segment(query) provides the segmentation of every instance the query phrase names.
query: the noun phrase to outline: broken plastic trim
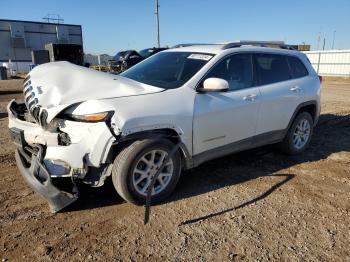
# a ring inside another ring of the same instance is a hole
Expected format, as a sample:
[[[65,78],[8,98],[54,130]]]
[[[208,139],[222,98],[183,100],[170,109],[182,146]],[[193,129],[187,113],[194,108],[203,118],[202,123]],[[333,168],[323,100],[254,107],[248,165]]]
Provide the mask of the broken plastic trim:
[[[31,188],[45,199],[49,204],[52,213],[56,213],[77,200],[78,198],[78,192],[77,188],[74,183],[72,193],[62,191],[55,187],[52,182],[49,174],[46,168],[42,163],[43,152],[43,148],[40,146],[38,146],[38,155],[32,155],[29,168],[27,167],[25,159],[29,158],[23,150],[22,148],[17,148],[15,155],[17,165],[21,174],[24,178],[27,183]]]

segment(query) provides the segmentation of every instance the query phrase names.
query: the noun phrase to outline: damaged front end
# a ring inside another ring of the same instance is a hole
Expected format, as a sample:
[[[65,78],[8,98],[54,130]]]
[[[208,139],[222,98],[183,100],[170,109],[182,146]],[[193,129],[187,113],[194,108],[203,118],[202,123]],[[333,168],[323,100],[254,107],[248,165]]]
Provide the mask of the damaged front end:
[[[31,187],[48,201],[53,212],[57,212],[77,199],[78,191],[75,183],[82,182],[94,187],[102,186],[106,178],[111,175],[113,159],[122,132],[120,127],[123,126],[123,117],[117,118],[115,110],[117,106],[110,100],[125,97],[159,93],[164,90],[144,84],[122,77],[99,72],[65,62],[52,62],[35,67],[23,81],[23,93],[24,103],[18,103],[13,99],[7,107],[10,133],[16,147],[16,159],[19,170]]]
[[[103,185],[105,179],[111,172],[111,164],[108,158],[109,150],[115,140],[115,138],[105,122],[94,122],[90,123],[58,118],[44,128],[38,121],[30,120],[33,116],[25,104],[19,104],[13,100],[8,106],[9,124],[10,136],[16,147],[15,157],[18,168],[21,174],[32,189],[48,201],[52,212],[57,212],[69,205],[78,199],[78,189],[75,183],[79,180],[92,186],[99,186]]]
[[[56,187],[53,183],[49,173],[43,163],[42,155],[44,150],[42,146],[37,145],[31,154],[27,154],[26,149],[20,147],[16,149],[15,156],[17,165],[21,174],[32,189],[48,201],[50,208],[53,213],[57,212],[69,205],[78,199],[78,189],[72,178],[71,183],[71,191],[65,191]]]

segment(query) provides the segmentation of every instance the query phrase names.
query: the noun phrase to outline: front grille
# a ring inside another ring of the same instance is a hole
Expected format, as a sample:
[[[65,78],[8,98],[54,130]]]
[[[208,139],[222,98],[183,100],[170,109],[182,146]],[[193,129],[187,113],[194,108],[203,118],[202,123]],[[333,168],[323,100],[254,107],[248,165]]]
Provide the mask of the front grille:
[[[39,117],[40,107],[38,104],[38,98],[36,98],[36,95],[34,91],[30,77],[31,76],[27,76],[24,81],[23,87],[24,101],[28,110],[31,115],[36,121],[38,124],[39,122]]]

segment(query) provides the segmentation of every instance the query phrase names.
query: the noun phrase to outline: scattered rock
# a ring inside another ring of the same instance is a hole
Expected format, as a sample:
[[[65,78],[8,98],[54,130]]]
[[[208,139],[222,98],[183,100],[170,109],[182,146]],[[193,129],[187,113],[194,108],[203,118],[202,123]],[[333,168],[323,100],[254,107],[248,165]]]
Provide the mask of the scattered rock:
[[[39,249],[37,249],[39,254],[43,256],[48,255],[52,252],[53,248],[50,246],[42,245],[37,248]]]
[[[229,253],[228,258],[230,260],[234,260],[235,258],[236,256],[237,258],[237,254],[235,253],[231,253],[233,252]]]

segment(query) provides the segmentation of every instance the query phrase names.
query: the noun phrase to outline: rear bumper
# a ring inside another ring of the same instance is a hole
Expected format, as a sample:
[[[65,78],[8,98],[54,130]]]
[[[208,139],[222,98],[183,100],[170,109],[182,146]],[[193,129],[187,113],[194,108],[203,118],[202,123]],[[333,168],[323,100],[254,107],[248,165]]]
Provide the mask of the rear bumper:
[[[21,174],[24,178],[27,183],[33,190],[44,198],[49,204],[51,212],[55,213],[59,211],[72,203],[78,199],[78,194],[76,186],[73,183],[72,193],[62,191],[55,187],[53,184],[49,174],[45,167],[42,163],[38,156],[41,156],[40,150],[37,157],[33,154],[31,158],[29,167],[27,160],[28,156],[25,156],[25,154],[20,148],[16,150],[15,155],[17,166]]]

